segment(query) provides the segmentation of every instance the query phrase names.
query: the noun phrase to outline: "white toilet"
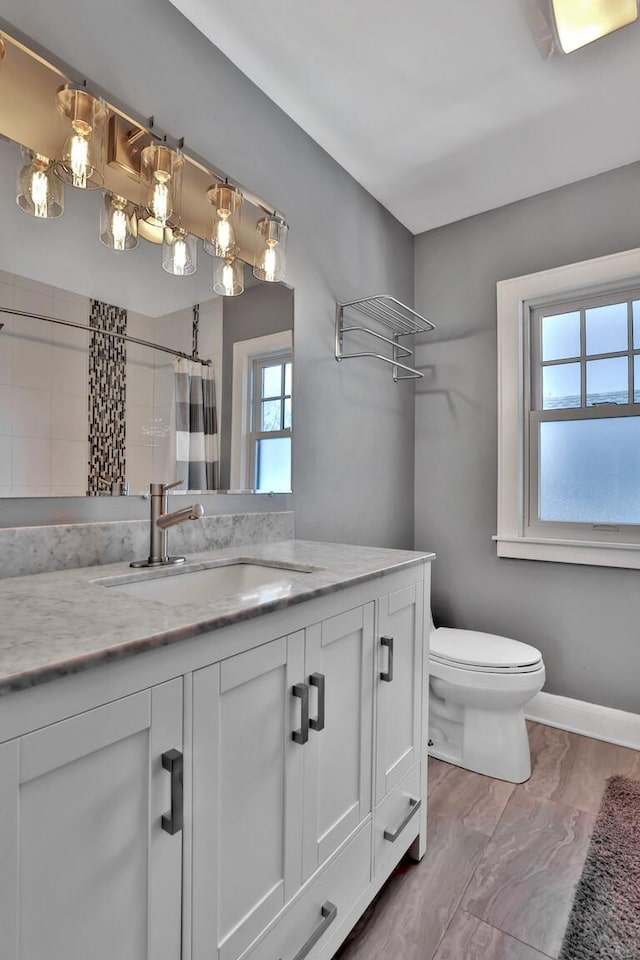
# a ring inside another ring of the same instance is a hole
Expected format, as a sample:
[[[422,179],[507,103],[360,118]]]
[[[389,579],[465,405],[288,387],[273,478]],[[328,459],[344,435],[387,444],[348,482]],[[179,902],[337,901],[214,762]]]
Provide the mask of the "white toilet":
[[[527,780],[531,773],[530,753],[523,708],[544,686],[545,668],[540,652],[532,646],[504,637],[467,630],[433,627],[433,620],[430,641],[430,661],[429,754],[434,757],[491,777],[517,783]]]

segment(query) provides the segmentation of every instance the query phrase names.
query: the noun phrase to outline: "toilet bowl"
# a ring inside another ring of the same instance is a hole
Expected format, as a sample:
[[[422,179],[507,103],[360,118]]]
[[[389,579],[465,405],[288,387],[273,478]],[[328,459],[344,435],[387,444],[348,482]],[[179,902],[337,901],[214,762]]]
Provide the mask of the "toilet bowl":
[[[529,778],[531,770],[529,745],[523,707],[544,687],[545,669],[540,652],[531,646],[509,638],[473,631],[441,627],[430,632],[430,652],[429,752],[431,756],[497,779],[520,783]]]

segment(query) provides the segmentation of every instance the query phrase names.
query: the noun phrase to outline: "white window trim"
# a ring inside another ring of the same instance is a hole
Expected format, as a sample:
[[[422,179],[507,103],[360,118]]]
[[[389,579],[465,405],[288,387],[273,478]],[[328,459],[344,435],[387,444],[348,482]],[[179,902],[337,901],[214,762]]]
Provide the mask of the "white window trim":
[[[640,569],[640,544],[543,538],[526,536],[524,524],[525,508],[524,448],[525,438],[525,368],[529,318],[529,308],[533,302],[554,297],[567,299],[605,290],[609,286],[618,290],[635,287],[640,281],[640,248],[604,257],[497,282],[498,393],[498,523],[496,537],[498,557],[506,557]]]
[[[250,387],[253,362],[255,358],[266,356],[271,353],[277,354],[285,349],[292,350],[292,331],[288,330],[243,341],[236,341],[233,346],[232,405],[232,425],[230,471],[230,488],[234,490],[245,490],[251,488],[250,475],[251,458],[250,453],[251,397]]]

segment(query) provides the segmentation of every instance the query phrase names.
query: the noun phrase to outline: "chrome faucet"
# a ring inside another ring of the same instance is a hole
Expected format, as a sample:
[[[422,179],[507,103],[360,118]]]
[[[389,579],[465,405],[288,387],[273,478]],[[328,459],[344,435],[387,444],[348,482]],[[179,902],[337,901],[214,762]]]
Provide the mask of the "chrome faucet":
[[[204,509],[201,503],[197,502],[173,512],[168,513],[168,491],[180,485],[183,481],[177,481],[169,484],[151,483],[149,496],[151,504],[150,523],[150,553],[147,560],[130,562],[130,567],[143,567],[182,563],[186,558],[168,556],[168,536],[167,529],[172,526],[190,520],[200,519],[204,514]]]

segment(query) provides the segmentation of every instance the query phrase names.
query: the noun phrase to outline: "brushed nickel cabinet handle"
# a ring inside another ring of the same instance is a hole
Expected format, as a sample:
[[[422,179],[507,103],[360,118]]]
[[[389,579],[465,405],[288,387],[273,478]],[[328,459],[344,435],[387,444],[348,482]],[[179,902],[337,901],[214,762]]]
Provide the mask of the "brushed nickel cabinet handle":
[[[394,651],[394,638],[383,636],[380,640],[381,646],[388,648],[388,667],[386,672],[382,671],[380,674],[380,680],[387,682],[391,682],[393,679]]]
[[[421,808],[421,799],[417,799],[410,797],[409,799],[410,809],[408,813],[395,831],[385,830],[383,835],[385,840],[392,842],[395,842],[413,816]]]
[[[309,685],[317,688],[318,692],[317,719],[310,719],[309,724],[312,730],[319,731],[323,731],[325,724],[325,675],[321,673],[313,673],[309,678]]]
[[[170,773],[171,781],[171,809],[169,813],[162,815],[161,824],[163,830],[172,835],[182,830],[183,824],[183,754],[175,748],[161,754],[162,767]]]
[[[309,687],[305,683],[300,684],[295,684],[292,689],[293,696],[301,699],[301,729],[292,731],[292,738],[296,743],[303,744],[307,743],[309,735]]]
[[[325,901],[321,909],[322,920],[296,955],[292,960],[303,960],[337,917],[338,910],[336,905],[329,901]]]

